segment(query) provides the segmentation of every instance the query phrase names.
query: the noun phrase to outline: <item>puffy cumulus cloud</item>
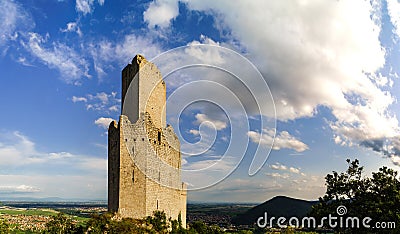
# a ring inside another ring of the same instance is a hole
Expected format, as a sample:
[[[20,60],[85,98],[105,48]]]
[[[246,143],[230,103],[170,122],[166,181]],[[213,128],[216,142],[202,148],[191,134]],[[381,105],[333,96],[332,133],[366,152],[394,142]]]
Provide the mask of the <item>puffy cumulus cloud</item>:
[[[94,0],[76,0],[76,10],[77,12],[81,12],[84,16],[85,15],[89,13],[92,13],[94,8]],[[104,5],[105,0],[98,0],[98,4],[102,6],[103,5]]]
[[[287,131],[283,131],[279,133],[275,136],[275,131],[272,129],[263,129],[262,133],[261,133],[254,131],[250,131],[247,133],[250,139],[255,143],[261,144],[262,145],[271,146],[271,142],[272,144],[273,142],[272,149],[277,150],[284,149],[282,148],[292,149],[298,152],[302,152],[308,149],[307,145],[288,133]]]
[[[11,0],[0,0],[0,47],[5,46],[9,40],[14,40],[18,36],[17,32],[20,30],[24,30],[28,29],[33,28],[35,24],[28,13],[16,2]]]
[[[101,117],[97,119],[97,121],[96,119],[94,123],[100,127],[105,128],[103,129],[108,129],[108,127],[110,124],[114,119],[110,118]]]
[[[93,110],[95,111],[104,113],[117,112],[119,111],[119,105],[121,101],[121,100],[116,97],[117,93],[117,92],[106,93],[104,92],[100,92],[93,95],[94,94],[88,94],[84,96],[73,96],[71,100],[75,103],[81,102],[84,103],[87,110]]]
[[[400,36],[400,3],[396,0],[387,0],[387,8],[391,23],[392,23],[394,27],[394,31],[399,38]]]
[[[275,164],[270,165],[270,169],[271,168],[275,170],[287,170],[287,166],[277,163]]]
[[[36,33],[29,33],[29,39],[27,44],[23,44],[24,46],[32,55],[51,68],[59,70],[63,80],[68,83],[75,84],[80,84],[79,80],[83,77],[91,78],[92,77],[88,74],[89,70],[89,63],[79,54],[74,50],[66,45],[62,43],[52,43],[51,48],[47,48],[43,45],[47,42],[47,36],[44,38],[40,35]]]
[[[178,5],[176,1],[164,0],[157,0],[150,3],[147,9],[143,14],[143,18],[150,28],[154,28],[154,27],[158,26],[161,28],[165,28],[169,26],[171,21],[172,20],[176,17],[177,17],[179,13],[179,9]]]
[[[213,119],[208,116],[208,115],[200,113],[199,113],[195,115],[196,121],[195,123],[198,124],[204,124],[209,127],[214,128],[217,130],[222,130],[226,128],[227,127],[227,123],[224,121],[217,119]]]
[[[305,174],[300,171],[300,168],[291,167],[278,163],[274,163],[276,164],[273,164],[269,166],[270,168],[275,170],[286,171],[291,173],[303,175],[304,176]]]
[[[385,63],[385,50],[379,41],[381,5],[378,1],[290,1],[256,0],[251,2],[222,0],[218,1],[207,0],[203,1],[192,1],[182,0],[190,10],[200,11],[214,16],[220,28],[229,29],[230,36],[240,44],[261,71],[268,83],[275,101],[277,118],[282,121],[315,116],[319,105],[328,107],[335,118],[330,124],[336,135],[341,137],[340,145],[344,142],[349,145],[359,144],[365,141],[390,139],[400,135],[398,119],[390,109],[396,98],[387,90],[394,82],[389,78],[378,73]],[[391,20],[397,31],[399,15],[398,11],[399,5],[397,1],[388,1],[387,7]],[[371,144],[360,144],[366,148]],[[173,4],[179,4],[177,0]]]

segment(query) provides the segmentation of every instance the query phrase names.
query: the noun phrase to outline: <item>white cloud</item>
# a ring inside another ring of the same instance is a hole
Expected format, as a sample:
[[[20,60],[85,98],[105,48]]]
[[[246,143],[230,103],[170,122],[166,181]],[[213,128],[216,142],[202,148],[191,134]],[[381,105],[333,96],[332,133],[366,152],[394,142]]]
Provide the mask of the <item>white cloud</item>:
[[[34,27],[35,24],[28,13],[24,11],[23,7],[14,1],[10,0],[0,0],[0,47],[5,46],[9,40],[13,40],[18,36],[17,32],[20,30],[26,30]]]
[[[73,96],[72,98],[72,102],[77,103],[77,102],[81,102],[85,103],[85,106],[87,110],[93,110],[98,112],[105,113],[115,112],[119,111],[119,105],[121,101],[121,100],[116,97],[116,92],[107,93],[103,92],[100,92],[93,95],[94,94],[88,94],[84,96],[86,97],[81,97]]]
[[[160,46],[156,43],[152,41],[149,37],[132,34],[127,34],[121,41],[115,42],[110,41],[106,40],[101,40],[97,42],[89,44],[89,51],[93,58],[94,62],[94,67],[96,72],[100,79],[104,78],[107,74],[106,70],[111,70],[115,68],[109,64],[111,63],[116,63],[118,68],[125,66],[130,63],[132,59],[136,54],[140,54],[144,55],[148,60],[155,56],[159,54],[162,50]]]
[[[29,62],[27,61],[26,57],[19,57],[17,61],[18,62],[23,65],[26,66],[34,66]]]
[[[275,131],[274,130],[268,129],[263,129],[262,133],[251,131],[248,132],[248,135],[253,142],[256,143],[263,145],[268,146],[273,142],[273,144],[272,149],[277,150],[279,150],[283,148],[292,149],[298,152],[302,152],[308,149],[307,145],[288,133],[287,131],[283,131],[278,134],[273,139]]]
[[[70,83],[79,84],[79,80],[83,77],[91,78],[88,73],[89,69],[89,65],[87,61],[83,58],[75,51],[71,48],[64,44],[60,43],[53,43],[51,48],[45,48],[43,45],[47,39],[36,33],[29,33],[29,41],[27,45],[25,45],[26,49],[34,56],[41,60],[45,64],[51,68],[54,68],[60,71],[62,77],[65,82]]]
[[[212,119],[209,115],[199,113],[195,115],[197,125],[198,124],[204,124],[209,127],[214,128],[217,130],[222,130],[226,128],[227,127],[227,123],[224,121],[216,119]]]
[[[101,117],[97,119],[97,121],[96,119],[94,123],[99,126],[105,129],[109,129],[108,128],[110,124],[114,119],[110,118]]]
[[[245,197],[247,201],[253,201],[259,203],[263,202],[275,196],[282,195],[282,194],[296,198],[311,200],[314,200],[325,193],[326,188],[324,184],[325,181],[323,177],[311,176],[309,180],[299,179],[291,180],[289,174],[270,173],[264,174],[260,173],[258,176],[238,179],[233,177],[228,178],[216,185],[207,189],[197,191],[191,194],[191,199],[194,200],[204,201],[204,200],[216,202],[221,201],[238,202],[243,202],[243,197]],[[266,175],[273,178],[266,179],[265,176]]]
[[[165,28],[169,26],[172,19],[173,20],[179,13],[179,7],[177,2],[176,1],[164,0],[157,0],[152,2],[151,2],[149,6],[145,12],[143,14],[144,20],[149,24],[147,25],[151,28],[155,28],[153,27],[158,26],[162,28]]]
[[[24,135],[18,132],[2,132],[0,135],[0,171],[7,174],[11,173],[22,173],[49,174],[53,173],[60,174],[58,173],[65,174],[72,170],[79,170],[85,174],[100,174],[105,173],[107,159],[92,157],[84,155],[78,155],[67,152],[41,152],[37,150],[34,142]],[[47,168],[47,170],[43,170],[43,166]]]
[[[190,129],[189,132],[190,133],[196,136],[200,135],[200,134],[199,130],[194,129]]]
[[[387,0],[387,8],[391,23],[393,24],[394,28],[394,32],[399,38],[400,36],[400,3],[396,0]]]
[[[114,105],[110,107],[107,109],[111,111],[118,112],[119,110],[119,106],[118,105]]]
[[[230,170],[232,169],[232,165],[230,161],[228,159],[227,161],[227,156],[225,156],[225,160],[217,159],[210,159],[202,160],[191,163],[187,163],[183,168],[185,170],[203,170],[207,168],[212,168],[213,171],[225,171]]]
[[[300,170],[298,168],[290,167],[289,170],[290,172],[298,174],[300,173]]]
[[[72,100],[74,103],[77,102],[87,102],[87,98],[83,97],[78,97],[74,96],[73,95]]]
[[[277,178],[288,179],[290,177],[289,174],[282,174],[278,173],[274,172],[276,173],[266,173],[266,175],[272,177]]]
[[[92,13],[94,8],[94,0],[76,0],[76,8],[77,12],[81,12],[84,16],[85,15],[89,13]],[[98,4],[101,6],[104,5],[105,0],[98,0]]]
[[[299,174],[304,176],[305,174],[300,171],[300,168],[290,167],[287,166],[279,163],[276,163],[269,166],[272,169],[277,170],[290,172],[295,174]]]
[[[61,32],[75,32],[80,36],[84,35],[82,33],[82,32],[76,22],[69,22],[68,24],[67,22],[67,27],[65,29],[61,29]]]
[[[38,192],[41,190],[38,188],[33,186],[25,185],[16,185],[6,186],[0,185],[0,194],[7,194],[24,193],[33,193]]]
[[[95,96],[88,94],[90,95],[88,95],[91,100],[93,99],[97,99],[101,101],[103,105],[104,104],[107,104],[109,100],[109,95],[104,92],[99,92],[101,93],[97,93]]]
[[[36,189],[40,191],[28,193],[30,194],[15,191],[11,194],[1,193],[0,191],[0,196],[7,198],[12,197],[27,197],[25,196],[40,198],[50,197],[71,198],[87,199],[91,200],[98,199],[107,199],[107,190],[105,185],[106,177],[105,168],[100,169],[104,174],[91,176],[85,175],[54,175],[26,174],[22,175],[14,174],[0,175],[0,181],[6,181],[12,187],[17,187],[21,185],[25,185],[33,188],[34,191]]]
[[[270,168],[277,170],[287,170],[287,167],[284,165],[280,164],[276,163],[278,164],[274,164],[270,165]]]
[[[335,134],[340,136],[349,145],[371,140],[399,137],[400,133],[398,119],[390,109],[395,100],[394,96],[381,87],[392,84],[388,78],[378,74],[385,63],[385,51],[379,39],[380,31],[380,3],[376,1],[323,1],[315,2],[282,0],[278,1],[271,0],[237,1],[224,0],[218,1],[209,0],[199,1],[182,0],[190,10],[200,11],[214,16],[218,27],[228,32],[234,41],[238,41],[243,49],[262,72],[269,85],[275,101],[278,119],[283,121],[315,116],[319,106],[328,107],[336,119],[330,124]],[[388,1],[388,9],[391,20],[398,33],[400,5],[396,0]],[[254,25],[262,25],[262,30]],[[175,17],[170,15],[169,20]]]

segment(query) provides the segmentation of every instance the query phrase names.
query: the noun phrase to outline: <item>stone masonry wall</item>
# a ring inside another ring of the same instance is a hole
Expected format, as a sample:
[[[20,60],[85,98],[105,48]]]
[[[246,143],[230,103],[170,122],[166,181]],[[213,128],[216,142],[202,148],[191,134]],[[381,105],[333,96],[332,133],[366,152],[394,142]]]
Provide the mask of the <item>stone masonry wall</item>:
[[[108,131],[108,208],[110,212],[117,212],[119,204],[119,177],[120,179],[119,172],[120,159],[119,148],[120,150],[119,141],[119,129],[118,125],[116,121],[111,121]]]
[[[150,115],[143,113],[136,123],[131,124],[128,118],[122,115],[120,118],[120,153],[121,157],[120,164],[120,197],[118,213],[123,217],[142,218],[149,215],[152,215],[154,210],[163,210],[170,217],[177,219],[180,213],[183,224],[186,224],[186,186],[181,182],[180,163],[180,153],[174,149],[180,145],[170,146],[163,135],[163,133],[171,134],[171,128],[158,129],[152,123]],[[176,139],[175,144],[180,142]]]
[[[165,111],[166,99],[166,86],[156,65],[146,61],[142,56],[137,55],[123,71],[122,96],[124,100],[128,87],[133,84],[133,92],[130,97],[133,104],[129,106],[130,110],[127,117],[123,109],[118,125],[114,122],[109,125],[109,176],[108,181],[109,191],[108,195],[109,211],[115,212],[122,217],[143,218],[152,214],[156,210],[163,210],[167,216],[176,219],[181,215],[183,225],[186,226],[186,185],[181,182],[181,164],[180,143],[171,126],[166,126],[166,115]],[[138,73],[138,81],[132,78]]]

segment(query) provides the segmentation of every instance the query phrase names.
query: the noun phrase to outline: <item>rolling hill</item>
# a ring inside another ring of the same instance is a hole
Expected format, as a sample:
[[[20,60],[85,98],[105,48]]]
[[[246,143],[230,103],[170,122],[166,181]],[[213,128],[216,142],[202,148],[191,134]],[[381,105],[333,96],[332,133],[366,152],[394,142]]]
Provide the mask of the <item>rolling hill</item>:
[[[238,215],[232,218],[232,223],[238,225],[250,225],[256,222],[259,217],[264,216],[264,212],[268,212],[268,217],[284,217],[288,218],[293,217],[298,217],[300,218],[306,216],[309,211],[314,204],[318,203],[318,201],[309,201],[298,199],[282,196],[277,196],[265,202],[250,209],[244,213]]]

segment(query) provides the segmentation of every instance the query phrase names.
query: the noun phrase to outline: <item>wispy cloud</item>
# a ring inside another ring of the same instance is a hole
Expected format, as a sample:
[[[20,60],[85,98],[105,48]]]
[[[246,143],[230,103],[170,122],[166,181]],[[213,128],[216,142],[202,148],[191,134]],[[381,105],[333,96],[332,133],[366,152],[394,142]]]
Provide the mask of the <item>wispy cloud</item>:
[[[208,201],[233,201],[231,202],[240,201],[248,201],[263,202],[275,196],[285,194],[285,195],[297,198],[314,200],[318,197],[323,195],[325,191],[324,181],[324,177],[311,176],[309,180],[300,179],[298,180],[291,180],[288,174],[270,173],[268,176],[275,179],[265,179],[265,176],[262,178],[258,176],[249,178],[228,178],[215,186],[191,194],[191,199],[194,200],[198,199],[202,201],[205,199]]]
[[[2,132],[0,135],[0,171],[7,174],[10,173],[28,173],[43,174],[51,176],[51,174],[67,174],[73,171],[79,170],[82,174],[104,174],[107,160],[103,158],[99,158],[83,155],[78,155],[67,152],[42,152],[37,150],[34,142],[24,135],[16,131],[14,132]],[[41,170],[44,166],[48,168],[47,170]]]
[[[27,194],[37,197],[50,196],[97,199],[106,197],[106,187],[104,183],[106,179],[107,161],[105,157],[97,157],[60,151],[58,152],[50,152],[40,151],[34,142],[26,136],[19,132],[0,132],[0,195],[8,195],[23,196]]]
[[[25,11],[23,7],[16,2],[11,0],[0,0],[0,48],[6,45],[9,40],[13,40],[17,38],[19,29],[24,31],[33,28],[35,24],[30,15]]]
[[[12,185],[8,186],[4,185],[0,185],[0,194],[16,194],[31,193],[35,193],[40,191],[40,188],[35,187],[33,186],[27,185],[21,184],[23,185]]]
[[[70,22],[68,23],[67,24],[67,25],[65,29],[60,29],[61,32],[76,32],[81,38],[83,34],[80,28],[76,22]]]
[[[76,0],[76,10],[84,15],[88,14],[93,12],[94,4],[94,0]],[[98,0],[99,5],[104,5],[105,0]]]
[[[236,162],[235,158],[228,156],[213,156],[211,159],[209,158],[203,160],[199,160],[194,162],[187,162],[183,167],[184,170],[203,170],[209,168],[213,171],[228,171],[232,169]]]
[[[276,132],[272,129],[263,129],[262,133],[261,133],[254,131],[250,131],[249,130],[248,135],[253,142],[257,143],[262,145],[271,146],[272,141],[273,143],[272,149],[277,150],[284,149],[282,148],[292,149],[298,152],[302,152],[308,149],[307,145],[288,133],[287,131],[283,131],[279,133],[273,138]]]
[[[73,96],[71,100],[75,103],[79,103],[80,102],[85,103],[85,106],[87,110],[93,110],[98,112],[105,113],[118,112],[121,100],[116,97],[117,93],[115,92],[108,93],[102,92],[100,92],[93,95],[94,94],[88,94],[84,96]]]
[[[100,79],[104,78],[107,74],[107,70],[113,70],[114,68],[112,64],[117,65],[118,69],[122,67],[131,62],[132,59],[135,54],[141,54],[145,55],[148,60],[162,52],[161,46],[156,42],[153,41],[151,37],[142,36],[134,34],[129,34],[124,36],[122,40],[114,42],[106,39],[99,40],[88,45],[89,52],[92,56],[95,70]]]
[[[49,36],[47,35],[45,38],[40,35],[36,33],[29,33],[29,39],[27,44],[23,44],[25,47],[32,55],[51,68],[56,69],[60,72],[62,78],[65,82],[73,84],[79,84],[82,77],[90,78],[89,71],[89,64],[81,55],[71,48],[65,44],[61,43],[52,43],[52,46],[46,47],[45,44]]]
[[[272,177],[277,178],[288,179],[290,177],[289,174],[286,173],[284,174],[273,172],[275,173],[266,173],[266,175]]]

